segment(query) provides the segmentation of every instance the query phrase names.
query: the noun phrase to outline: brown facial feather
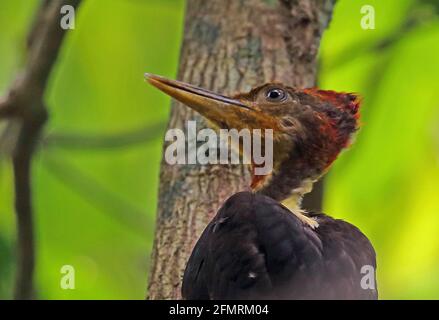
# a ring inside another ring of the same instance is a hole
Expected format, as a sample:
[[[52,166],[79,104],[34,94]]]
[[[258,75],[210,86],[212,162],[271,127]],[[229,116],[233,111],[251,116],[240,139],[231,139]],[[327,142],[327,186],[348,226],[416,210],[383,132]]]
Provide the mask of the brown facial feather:
[[[238,94],[232,97],[228,97],[178,81],[166,79],[156,75],[146,74],[146,78],[151,84],[195,110],[212,122],[216,127],[235,129],[273,129],[274,136],[273,147],[273,172],[267,176],[256,176],[252,184],[256,191],[263,193],[276,200],[281,201],[293,194],[297,196],[309,191],[311,183],[323,175],[336,158],[342,149],[348,146],[351,136],[357,129],[358,125],[360,101],[356,95],[348,93],[341,93],[313,88],[309,89],[297,89],[277,83],[270,83],[254,88],[250,92]]]
[[[304,182],[314,181],[324,174],[337,157],[341,150],[347,146],[353,133],[357,130],[360,104],[358,97],[352,94],[314,89],[306,89],[302,90],[284,86],[276,83],[270,83],[254,89],[246,94],[239,94],[234,97],[275,122],[278,128],[274,130],[275,139],[274,148],[274,172],[269,176],[263,178],[255,176],[252,185],[256,190],[277,200],[283,200],[295,192],[302,193],[309,191],[302,188]],[[281,90],[287,94],[277,101],[271,101],[268,97],[271,90]]]

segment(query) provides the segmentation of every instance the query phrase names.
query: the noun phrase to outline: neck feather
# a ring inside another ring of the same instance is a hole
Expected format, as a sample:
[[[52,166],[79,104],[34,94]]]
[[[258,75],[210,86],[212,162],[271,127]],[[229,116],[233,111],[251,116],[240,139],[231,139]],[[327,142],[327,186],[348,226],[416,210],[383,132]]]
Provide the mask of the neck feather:
[[[307,135],[305,139],[298,139],[289,145],[283,144],[275,145],[273,153],[277,156],[272,173],[268,176],[260,180],[255,189],[256,192],[266,195],[280,202],[290,198],[289,203],[296,202],[298,208],[303,196],[311,191],[313,185],[329,168],[347,142],[347,138],[342,141],[334,141],[323,131],[315,129],[311,131],[316,133]]]
[[[323,170],[322,166],[313,165],[308,159],[299,158],[295,155],[289,155],[276,169],[275,167],[270,176],[266,177],[257,190],[257,192],[268,196],[280,202],[288,201],[288,207],[293,206],[300,208],[301,200],[304,194],[309,193],[312,189],[313,184],[321,175]]]

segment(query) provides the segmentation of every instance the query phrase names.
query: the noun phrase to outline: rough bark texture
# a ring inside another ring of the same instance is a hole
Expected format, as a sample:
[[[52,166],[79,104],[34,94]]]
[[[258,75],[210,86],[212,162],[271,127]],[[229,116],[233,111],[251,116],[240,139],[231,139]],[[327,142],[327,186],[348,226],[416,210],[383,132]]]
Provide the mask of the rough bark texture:
[[[248,90],[255,85],[271,81],[278,81],[299,87],[311,87],[315,85],[316,69],[316,57],[319,46],[320,38],[330,19],[334,0],[188,0],[183,44],[178,78],[183,81],[225,94]],[[161,179],[156,232],[149,282],[149,299],[181,299],[180,290],[182,275],[187,261],[192,249],[201,233],[226,198],[239,191],[248,189],[250,174],[245,166],[197,165],[169,165],[163,160],[160,178]],[[198,121],[197,129],[207,126],[201,117],[174,100],[169,124],[169,128],[185,128],[186,120],[193,119]]]

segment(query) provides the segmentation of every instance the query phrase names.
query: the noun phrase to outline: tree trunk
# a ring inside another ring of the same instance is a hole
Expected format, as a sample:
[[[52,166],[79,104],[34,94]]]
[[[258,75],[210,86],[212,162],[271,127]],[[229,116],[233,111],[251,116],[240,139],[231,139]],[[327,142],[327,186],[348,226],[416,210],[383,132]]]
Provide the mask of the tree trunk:
[[[299,87],[311,87],[315,85],[316,69],[316,59],[321,35],[330,20],[334,0],[188,0],[184,34],[178,78],[183,81],[227,95],[239,91],[247,91],[252,87],[265,82],[278,81]],[[247,167],[235,165],[170,165],[163,161],[161,169],[159,198],[155,240],[153,249],[149,282],[149,299],[179,299],[182,275],[192,249],[204,228],[216,213],[223,201],[236,192],[248,189],[250,175]],[[168,127],[185,129],[186,121],[192,119],[197,120],[197,130],[207,126],[202,117],[174,101]]]

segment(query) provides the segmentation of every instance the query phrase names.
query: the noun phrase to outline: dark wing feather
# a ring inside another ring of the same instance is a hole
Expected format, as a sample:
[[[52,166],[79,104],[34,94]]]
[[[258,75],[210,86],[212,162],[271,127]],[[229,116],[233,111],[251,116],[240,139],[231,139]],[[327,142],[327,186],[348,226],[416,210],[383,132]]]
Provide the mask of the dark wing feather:
[[[361,274],[359,270],[363,264],[375,265],[375,254],[368,240],[359,230],[348,223],[330,218],[324,215],[315,215],[319,221],[320,225],[316,232],[305,225],[285,207],[268,197],[247,192],[241,192],[229,198],[203,233],[193,251],[186,268],[183,281],[182,295],[186,299],[364,299],[376,297],[376,291],[364,290],[360,287]]]

